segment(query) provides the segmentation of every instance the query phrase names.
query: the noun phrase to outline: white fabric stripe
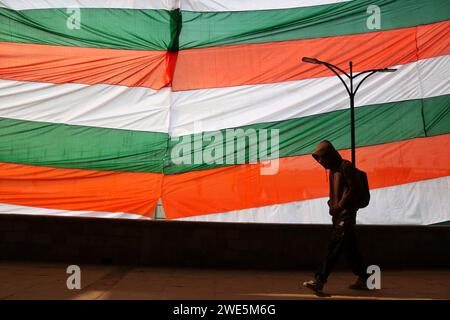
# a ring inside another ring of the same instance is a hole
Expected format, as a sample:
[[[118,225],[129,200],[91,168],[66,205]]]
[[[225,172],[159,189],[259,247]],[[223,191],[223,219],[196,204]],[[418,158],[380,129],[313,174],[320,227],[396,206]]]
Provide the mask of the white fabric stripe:
[[[114,8],[137,9],[158,9],[173,10],[179,8],[180,4],[179,5],[180,0],[0,0],[0,7],[4,7],[16,10],[44,9],[55,8]]]
[[[397,225],[402,224],[427,225],[450,220],[450,176],[442,178],[427,180],[390,187],[371,190],[371,201],[368,207],[360,210],[357,216],[357,224],[378,224]],[[327,206],[327,197],[317,199],[295,202],[221,213],[177,219],[188,221],[233,222],[279,223],[331,224],[331,218],[328,213]]]
[[[205,12],[210,11],[210,12],[223,11],[242,11],[259,10],[282,9],[301,7],[318,6],[316,5],[332,4],[351,1],[349,0],[257,0],[259,1],[251,0],[228,0],[224,1],[216,0],[181,0],[181,9],[187,11],[201,11]]]
[[[205,131],[212,131],[227,128],[238,127],[251,124],[283,120],[329,112],[348,108],[349,99],[344,87],[337,77],[328,77],[278,83],[182,91],[172,93],[171,122],[169,130],[171,135],[178,136]],[[379,73],[366,80],[359,90],[356,99],[356,106],[363,106],[384,103],[432,97],[450,93],[450,56],[447,55],[398,66],[398,71],[394,73]]]
[[[37,207],[25,206],[2,203],[0,203],[0,214],[23,214],[27,215],[50,216],[63,216],[84,217],[107,218],[113,218],[136,219],[146,219],[148,220],[152,218],[136,214],[127,213],[119,212],[108,212],[86,211],[76,211],[60,210],[43,208]]]
[[[56,84],[5,80],[0,80],[0,117],[24,120],[60,123],[142,131],[168,132],[170,99],[170,88],[167,87],[157,91],[150,88],[117,86],[111,85]]]

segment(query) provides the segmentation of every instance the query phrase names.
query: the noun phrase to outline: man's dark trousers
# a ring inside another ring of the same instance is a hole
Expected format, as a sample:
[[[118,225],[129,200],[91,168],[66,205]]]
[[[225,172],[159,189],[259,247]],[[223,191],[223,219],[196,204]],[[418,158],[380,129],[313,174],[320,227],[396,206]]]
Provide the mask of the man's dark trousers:
[[[316,278],[320,280],[321,282],[326,283],[329,275],[332,271],[342,253],[344,253],[350,264],[354,274],[364,279],[368,279],[368,274],[366,273],[358,247],[354,227],[356,214],[347,215],[345,219],[341,217],[333,218],[333,225],[331,237],[328,243],[328,248],[325,260],[320,270],[316,274]]]

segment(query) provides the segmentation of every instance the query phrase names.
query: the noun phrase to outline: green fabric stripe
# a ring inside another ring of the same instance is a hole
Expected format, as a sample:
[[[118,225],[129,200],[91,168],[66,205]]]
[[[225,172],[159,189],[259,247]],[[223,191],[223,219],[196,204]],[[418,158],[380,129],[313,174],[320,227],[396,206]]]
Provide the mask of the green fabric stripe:
[[[163,158],[167,147],[168,135],[164,133],[136,131],[91,127],[8,119],[0,118],[0,162],[7,162],[65,168],[75,168],[99,170],[114,170],[144,172],[162,172]]]
[[[88,8],[80,9],[80,29],[70,29],[67,24],[73,21],[69,18],[75,14],[67,9],[44,9],[16,11],[0,7],[0,41],[67,46],[104,48],[150,50],[177,50],[178,30],[180,26],[180,10],[171,11],[159,10],[113,9]]]
[[[426,129],[426,134],[430,136],[448,132],[450,125],[450,103],[448,99],[441,98],[443,99],[430,99],[424,100],[424,121]]]
[[[450,106],[450,96],[446,95],[422,100],[415,100],[360,107],[355,110],[356,120],[356,146],[366,146],[398,141],[425,136],[424,125],[433,129],[428,131],[427,136],[450,133],[450,123],[446,117],[428,117],[428,113],[437,115],[448,114]],[[272,130],[279,129],[279,156],[284,157],[308,154],[313,151],[317,143],[324,139],[328,139],[339,149],[350,148],[349,115],[348,109],[333,112],[276,122],[258,124],[242,127],[243,131],[250,129],[258,130],[263,129]],[[164,168],[164,173],[173,174],[196,170],[200,170],[220,167],[226,165],[214,160],[213,147],[219,148],[218,155],[225,154],[217,159],[226,159],[227,149],[225,144],[226,130],[215,131],[218,140],[211,139],[204,141],[202,146],[194,144],[194,139],[201,140],[201,134],[189,135],[171,139],[169,143],[170,161]],[[246,144],[238,148],[236,139],[234,143],[234,150],[240,150],[246,157],[240,162],[235,158],[235,163],[249,162],[250,158],[260,160],[265,158],[258,156],[257,142],[247,139]],[[208,163],[194,160],[195,154],[199,157],[201,153],[196,150],[203,150],[207,153],[212,155],[212,160]],[[270,145],[270,139],[262,139],[263,145]],[[174,161],[174,155],[180,155],[180,161]],[[186,163],[192,164],[180,164],[184,154]],[[422,112],[426,112],[425,123],[422,116]],[[218,139],[222,137],[222,142]],[[189,154],[188,150],[193,150]]]
[[[445,221],[437,223],[432,224],[433,227],[433,225],[436,226],[450,226],[450,220],[446,221]]]
[[[309,7],[272,10],[227,12],[182,12],[182,30],[180,38],[180,49],[239,44],[257,43],[289,40],[325,37],[364,33],[375,31],[388,30],[438,22],[450,19],[450,1],[430,0],[413,1],[409,0],[359,0],[348,2]],[[369,29],[366,22],[371,20],[371,13],[367,13],[368,5],[377,5],[381,10],[381,29]]]

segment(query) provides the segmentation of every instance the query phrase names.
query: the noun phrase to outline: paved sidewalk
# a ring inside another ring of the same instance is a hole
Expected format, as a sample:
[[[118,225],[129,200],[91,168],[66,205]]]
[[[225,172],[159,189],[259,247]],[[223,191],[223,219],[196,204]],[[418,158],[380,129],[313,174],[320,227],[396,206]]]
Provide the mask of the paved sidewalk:
[[[450,299],[450,270],[440,270],[428,271],[422,270],[382,271],[381,282],[382,289],[373,291],[352,291],[346,287],[355,280],[350,272],[337,272],[332,275],[325,289],[327,295],[318,297],[299,285],[302,281],[311,279],[311,273],[303,271],[247,270],[227,270],[178,268],[134,267],[80,265],[82,290],[68,290],[66,286],[67,276],[66,271],[67,265],[14,262],[2,261],[0,265],[0,299],[197,299],[201,300],[218,299]]]

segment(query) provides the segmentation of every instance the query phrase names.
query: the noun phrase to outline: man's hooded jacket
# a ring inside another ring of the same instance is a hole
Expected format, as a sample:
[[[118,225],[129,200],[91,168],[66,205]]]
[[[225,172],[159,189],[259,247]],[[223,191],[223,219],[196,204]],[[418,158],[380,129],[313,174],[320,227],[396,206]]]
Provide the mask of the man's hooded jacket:
[[[358,209],[358,190],[360,190],[360,181],[355,168],[351,162],[343,159],[334,147],[329,141],[325,140],[318,144],[312,155],[325,169],[329,169],[329,199],[328,203],[330,210],[330,214],[334,217],[351,218],[354,220],[356,212]]]

